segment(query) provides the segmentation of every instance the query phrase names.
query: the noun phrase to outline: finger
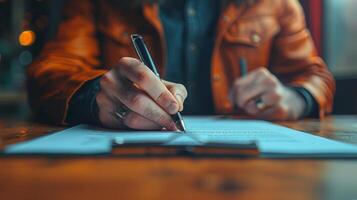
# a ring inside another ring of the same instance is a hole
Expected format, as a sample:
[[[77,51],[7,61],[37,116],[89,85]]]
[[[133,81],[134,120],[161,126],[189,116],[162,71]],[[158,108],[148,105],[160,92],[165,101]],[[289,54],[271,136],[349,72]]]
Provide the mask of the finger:
[[[238,79],[235,83],[235,87],[237,91],[237,93],[244,94],[244,93],[248,93],[255,89],[260,88],[262,87],[267,89],[271,85],[265,84],[265,79],[267,79],[267,77],[256,74],[254,74],[250,77],[254,77],[251,79],[244,79],[246,78]]]
[[[286,119],[286,118],[288,111],[287,107],[283,106],[274,106],[267,109],[260,113],[259,114],[257,117],[261,119],[270,120],[281,120]]]
[[[280,105],[281,95],[280,95],[275,91],[270,91],[266,92],[261,95],[259,95],[255,98],[250,99],[246,105],[244,107],[250,114],[257,115],[272,107],[276,107]],[[264,109],[260,109],[257,104],[257,100],[260,100],[264,105]]]
[[[157,124],[170,130],[175,130],[177,129],[175,124],[168,113],[164,111],[161,107],[156,104],[153,100],[140,90],[134,87],[119,87],[118,89],[119,93],[115,93],[115,97],[126,106],[131,110],[137,113],[143,117],[152,121]]]
[[[261,67],[247,74],[247,76],[237,79],[234,84],[237,86],[240,86],[240,88],[247,88],[246,90],[250,88],[252,85],[252,83],[254,83],[258,81],[257,79],[259,79],[259,80],[270,75],[270,72],[265,68]]]
[[[118,102],[116,103],[109,97],[103,92],[99,92],[96,98],[100,112],[100,116],[99,118],[102,124],[110,128],[122,128],[124,123],[127,127],[129,127],[134,129],[143,130],[159,130],[163,128],[159,125],[145,118],[134,112],[130,111],[128,113],[123,119],[118,118],[115,114],[113,115],[116,111]]]
[[[166,86],[176,99],[179,105],[179,111],[182,111],[184,106],[184,102],[187,97],[187,91],[185,87],[181,84],[177,84],[166,81],[163,81]]]
[[[137,113],[143,117],[150,120],[154,122],[162,127],[164,127],[169,130],[177,130],[175,124],[172,120],[171,117],[146,94],[134,86],[133,87],[132,83],[122,79],[114,77],[114,73],[109,73],[101,79],[101,87],[103,91],[108,96],[115,102],[121,103],[131,110]]]
[[[234,86],[237,90],[236,93],[243,94],[249,94],[251,95],[246,95],[246,98],[241,101],[247,101],[255,95],[257,89],[261,89],[264,92],[276,89],[279,85],[280,81],[279,83],[278,79],[265,68],[258,68],[260,69],[254,71],[247,76],[248,77],[238,79],[235,81]]]
[[[118,97],[128,108],[141,115],[147,119],[149,119],[158,124],[170,130],[176,130],[176,126],[174,122],[172,120],[169,114],[167,113],[159,106],[149,97],[144,93],[139,90],[133,88],[126,91],[122,91],[120,96],[119,94]]]
[[[98,114],[102,125],[107,128],[116,129],[120,129],[124,127],[122,122],[121,121],[113,112],[109,112],[105,110],[100,110]]]
[[[107,96],[105,92],[101,91],[97,94],[96,99],[96,101],[100,112],[101,110],[112,113],[115,112],[116,106],[114,102],[113,102],[109,96]]]
[[[150,69],[137,59],[131,58],[122,58],[118,64],[118,69],[120,74],[127,78],[134,83],[141,89],[145,91],[151,98],[167,112],[171,114],[177,113],[179,109],[179,106],[175,98],[161,81]]]
[[[134,129],[141,130],[161,130],[162,128],[163,127],[159,125],[148,119],[147,119],[136,113],[135,112],[129,111],[127,115],[123,118],[123,123],[127,126]]]
[[[243,91],[238,89],[238,92],[235,93],[236,97],[235,95],[236,105],[237,103],[239,107],[244,108],[247,104],[248,102],[253,100],[260,96],[262,96],[264,92],[268,92],[266,90],[270,89],[263,85],[256,85],[255,87],[250,90]]]
[[[99,109],[98,113],[98,117],[100,122],[104,127],[116,129],[121,128],[123,124],[122,124],[120,120],[117,119],[113,114],[115,110],[115,106],[111,99],[102,91],[100,91],[96,97],[96,101]]]
[[[236,90],[235,95],[236,103],[241,107],[242,107],[246,106],[247,102],[253,100],[251,99],[256,99],[264,93],[277,92],[276,90],[279,88],[279,82],[275,76],[268,72],[268,70],[261,68],[263,69],[257,70],[252,72],[251,76],[246,78],[247,79],[238,79],[235,83],[235,87],[234,87]]]
[[[103,92],[99,92],[97,96],[97,101],[99,109],[100,116],[99,118],[102,124],[107,127],[110,128],[122,128],[124,123],[127,127],[129,127],[134,129],[143,130],[160,130],[162,127],[147,119],[134,112],[129,111],[125,118],[123,119],[118,118],[115,114],[113,115],[116,111],[116,105],[119,102],[115,103],[114,103],[112,99],[109,97]]]
[[[258,115],[260,111],[257,107],[255,103],[256,102],[252,100],[250,101],[249,101],[245,107],[242,108],[249,114],[249,115],[254,116]]]
[[[233,95],[234,103],[238,106],[242,108],[246,106],[246,105],[251,99],[255,98],[263,93],[267,90],[269,90],[269,85],[266,85],[262,84],[263,81],[265,77],[261,76],[260,75],[259,77],[257,73],[254,73],[249,76],[242,78],[238,79],[235,81],[232,93]]]
[[[280,104],[281,102],[282,97],[278,92],[274,91],[269,91],[265,93],[258,98],[259,99],[265,104],[265,107],[273,107]],[[258,99],[253,100],[255,101]]]
[[[266,109],[262,110],[261,111],[257,116],[259,118],[271,120],[276,120],[285,119],[285,115],[286,117],[288,114],[288,109],[281,101],[282,97],[278,91],[274,91],[274,92],[267,93],[265,94],[261,97],[261,101],[266,105]]]

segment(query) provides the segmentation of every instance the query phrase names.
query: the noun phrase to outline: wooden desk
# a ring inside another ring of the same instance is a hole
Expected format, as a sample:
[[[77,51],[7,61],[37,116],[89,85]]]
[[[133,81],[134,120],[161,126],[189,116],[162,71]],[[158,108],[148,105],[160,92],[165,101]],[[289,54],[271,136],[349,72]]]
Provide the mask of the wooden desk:
[[[327,160],[299,159],[277,160],[250,158],[203,158],[181,157],[117,157],[111,156],[89,157],[47,157],[43,156],[23,157],[10,157],[2,156],[0,160],[0,199],[103,199],[107,198],[114,199],[247,199],[299,199],[350,200],[357,199],[357,160]],[[280,122],[284,125],[301,130],[309,131],[327,137],[350,142],[357,143],[357,116],[336,116],[327,118],[322,121],[314,120],[307,120],[296,122]],[[47,125],[25,122],[17,122],[5,120],[0,120],[0,133],[5,139],[6,144],[44,134],[56,130],[62,129],[62,127],[52,127]],[[15,138],[8,136],[15,134]]]

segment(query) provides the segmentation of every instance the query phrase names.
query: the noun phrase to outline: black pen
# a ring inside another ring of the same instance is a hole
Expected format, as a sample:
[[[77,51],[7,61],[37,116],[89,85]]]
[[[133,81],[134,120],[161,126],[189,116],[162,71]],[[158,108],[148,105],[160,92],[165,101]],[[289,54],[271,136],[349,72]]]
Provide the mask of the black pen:
[[[160,78],[160,74],[158,72],[154,62],[145,44],[142,36],[137,34],[132,34],[131,37],[131,39],[137,54],[141,61],[152,70],[157,77]],[[186,131],[185,125],[182,117],[179,111],[176,114],[172,115],[171,116],[178,129],[184,132]]]

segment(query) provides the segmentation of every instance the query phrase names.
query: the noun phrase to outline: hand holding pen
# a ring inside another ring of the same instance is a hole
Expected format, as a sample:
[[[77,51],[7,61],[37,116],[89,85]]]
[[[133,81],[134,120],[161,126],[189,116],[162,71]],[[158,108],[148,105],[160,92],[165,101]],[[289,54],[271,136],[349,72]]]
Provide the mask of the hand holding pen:
[[[248,66],[245,58],[240,58],[239,62],[241,74],[241,77],[236,79],[233,86],[232,97],[235,105],[246,112],[248,114],[256,118],[274,120],[293,120],[301,117],[305,106],[304,101],[300,95],[290,88],[283,85],[278,78],[267,69],[263,67],[255,69],[248,73]]]
[[[161,80],[160,75],[152,58],[146,46],[142,36],[141,36],[137,34],[132,34],[134,35],[131,35],[132,42],[136,51],[136,52],[140,59],[155,75],[159,80],[160,78]],[[171,113],[171,117],[176,125],[176,127],[180,130],[184,132],[186,131],[185,125],[182,117],[180,113],[181,109],[180,111],[175,113]]]
[[[135,58],[126,57],[120,59],[117,65],[112,67],[112,69],[102,76],[100,80],[100,90],[97,95],[96,99],[99,110],[99,120],[102,125],[109,128],[126,129],[128,128],[140,130],[159,130],[163,128],[167,130],[177,131],[181,129],[171,115],[176,116],[178,112],[183,110],[183,104],[188,92],[183,85],[160,80],[155,73],[151,70],[142,62]]]

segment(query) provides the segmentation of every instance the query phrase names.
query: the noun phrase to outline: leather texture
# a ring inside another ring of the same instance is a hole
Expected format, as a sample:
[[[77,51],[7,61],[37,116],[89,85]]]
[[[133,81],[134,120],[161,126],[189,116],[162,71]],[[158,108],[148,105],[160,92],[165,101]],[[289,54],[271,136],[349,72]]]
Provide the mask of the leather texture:
[[[86,82],[104,74],[122,57],[137,57],[130,41],[130,34],[139,33],[143,35],[155,61],[158,65],[159,71],[163,73],[166,56],[164,31],[159,18],[158,4],[146,4],[140,9],[122,9],[112,5],[109,1],[105,0],[95,3],[89,0],[68,1],[64,11],[64,18],[60,25],[56,38],[46,44],[40,55],[27,70],[29,98],[32,108],[43,117],[49,118],[52,122],[65,124],[68,105],[73,94]],[[234,80],[240,76],[239,63],[239,57],[246,57],[249,71],[262,67],[267,67],[283,83],[289,86],[303,87],[309,91],[319,104],[319,112],[320,118],[331,112],[335,87],[334,79],[323,60],[318,56],[311,36],[306,27],[304,14],[300,5],[297,0],[262,0],[250,7],[240,6],[234,3],[229,4],[222,12],[217,25],[216,37],[211,62],[211,70],[212,90],[216,114],[245,114],[239,110],[235,110],[229,98],[229,92]]]

